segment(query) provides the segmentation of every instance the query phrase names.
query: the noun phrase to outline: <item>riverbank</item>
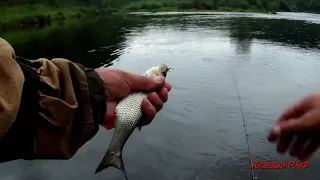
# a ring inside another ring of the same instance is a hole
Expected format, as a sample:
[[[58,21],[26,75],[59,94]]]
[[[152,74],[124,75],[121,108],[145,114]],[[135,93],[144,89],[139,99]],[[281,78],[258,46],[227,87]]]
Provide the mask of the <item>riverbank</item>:
[[[69,6],[53,7],[45,5],[37,4],[35,5],[31,5],[0,7],[0,33],[9,29],[15,29],[41,27],[45,26],[58,21],[71,20],[89,19],[106,16],[113,14],[125,14],[133,12],[246,12],[265,13],[269,13],[265,10],[251,9],[247,9],[224,7],[220,7],[216,9],[201,9],[181,7],[158,6],[154,4],[132,4],[119,9],[111,8],[98,8],[94,6]]]
[[[137,10],[129,9],[125,9],[120,12],[243,12],[262,13],[267,13],[269,12],[264,10],[250,9],[232,8],[226,7],[222,7],[215,9],[197,9],[193,8],[189,9],[184,9],[173,7],[163,7],[159,8],[143,9],[135,9]],[[275,13],[277,12],[273,12],[271,13]]]
[[[71,6],[63,5],[65,6],[56,7],[40,4],[31,5],[9,6],[0,6],[0,31],[7,29],[17,28],[42,27],[56,21],[67,20],[79,19],[86,18],[94,18],[102,16],[106,16],[112,14],[125,14],[133,12],[243,12],[266,13],[271,13],[275,14],[275,11],[268,11],[262,8],[259,9],[247,7],[248,8],[235,8],[220,6],[215,8],[211,5],[207,4],[203,4],[198,8],[193,8],[192,4],[185,3],[169,4],[163,2],[143,1],[139,1],[130,3],[125,6],[116,8],[98,8],[94,6]]]
[[[42,27],[52,23],[52,22],[64,20],[78,19],[87,18],[91,18],[105,15],[113,12],[116,10],[109,8],[97,8],[93,6],[89,7],[80,6],[58,7],[53,7],[42,5],[23,5],[25,6],[1,7],[0,10],[0,31],[9,28],[19,28],[38,27]]]

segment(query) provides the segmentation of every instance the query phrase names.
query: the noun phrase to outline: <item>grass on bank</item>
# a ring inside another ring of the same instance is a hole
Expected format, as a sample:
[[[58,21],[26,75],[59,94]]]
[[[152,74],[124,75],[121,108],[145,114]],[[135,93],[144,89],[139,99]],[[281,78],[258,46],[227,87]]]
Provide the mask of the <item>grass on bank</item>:
[[[96,17],[102,15],[109,14],[115,11],[115,10],[111,8],[107,8],[99,9],[93,6],[87,7],[76,6],[62,7],[53,7],[37,4],[35,5],[14,6],[10,7],[11,6],[4,7],[0,7],[0,26],[12,27],[12,26],[16,27],[35,26],[35,25],[42,26],[49,24],[54,21],[58,20],[73,19],[77,19],[89,17]]]
[[[69,29],[76,28],[85,24],[89,24],[97,22],[94,20],[89,19],[81,21],[80,21],[73,19],[75,20],[66,20],[62,22],[60,21],[54,21],[50,26],[46,26],[42,28],[17,29],[13,30],[12,30],[2,34],[1,37],[5,39],[13,45],[27,42],[31,40],[40,39],[44,39],[48,36],[54,32],[60,31],[64,29]]]

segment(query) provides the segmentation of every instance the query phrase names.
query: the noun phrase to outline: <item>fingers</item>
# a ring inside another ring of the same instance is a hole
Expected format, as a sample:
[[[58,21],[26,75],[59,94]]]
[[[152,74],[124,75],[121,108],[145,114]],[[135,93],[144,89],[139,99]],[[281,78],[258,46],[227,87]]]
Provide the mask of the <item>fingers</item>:
[[[304,150],[304,151],[301,152],[297,154],[297,158],[300,160],[305,160],[309,158],[318,148],[320,143],[319,138],[317,135],[316,137],[314,137],[310,140],[309,144],[307,144]]]
[[[158,95],[161,99],[163,102],[167,102],[168,98],[168,91],[170,91],[166,88],[161,88],[158,93]]]
[[[170,84],[166,83],[165,83],[164,87],[166,88],[168,92],[170,92],[172,87],[171,86]]]
[[[168,92],[167,88],[161,88],[159,92],[157,93],[159,94],[154,93],[154,92],[149,95],[148,98],[148,99],[151,104],[156,110],[156,112],[158,112],[163,108],[163,104],[168,100]]]
[[[312,105],[312,96],[307,96],[301,100],[297,103],[289,107],[278,119],[275,124],[273,128],[270,132],[268,136],[268,140],[271,142],[275,142],[278,136],[280,136],[280,133],[282,133],[282,131],[290,131],[290,128],[299,128],[302,123],[301,124],[302,121],[300,117],[303,116],[306,111],[309,110]],[[300,121],[295,121],[295,120],[299,120]]]
[[[153,79],[149,77],[141,75],[133,74],[134,73],[123,72],[124,74],[125,80],[132,90],[141,91],[146,91],[150,92],[155,90],[161,87],[165,84],[165,78],[162,76],[158,76]]]
[[[276,149],[278,153],[282,154],[286,152],[288,150],[289,146],[292,141],[294,136],[292,135],[294,134],[287,134],[285,135],[280,137],[278,140]]]
[[[277,120],[278,122],[281,121],[287,120],[292,118],[296,118],[302,115],[304,111],[305,105],[305,100],[303,100],[305,99],[301,100],[297,103],[293,105],[292,105],[284,111],[284,113],[280,116],[278,120]]]
[[[161,110],[163,106],[163,102],[161,98],[160,100],[160,97],[155,93],[151,93],[148,98],[148,99],[152,105],[153,105],[157,112]],[[166,90],[165,87],[164,89]]]
[[[167,101],[168,99],[168,93],[171,89],[171,85],[165,82],[165,78],[162,76],[158,76],[153,79],[147,76],[132,74],[134,73],[123,72],[123,75],[124,79],[129,86],[133,91],[145,91],[149,92],[156,91],[159,93],[151,93],[148,97],[148,99],[144,100],[141,105],[142,110],[144,114],[142,125],[148,125],[154,118],[157,112],[161,110],[163,107],[163,103]]]
[[[278,122],[275,126],[274,128],[279,129],[273,132],[278,136],[282,136],[280,135],[283,134],[291,132],[296,132],[300,131],[305,128],[305,123],[303,123],[304,119],[302,116],[301,118],[295,119],[291,119],[286,121]]]
[[[320,144],[319,135],[318,135],[310,133],[308,134],[301,134],[297,135],[294,139],[293,135],[283,136],[282,136],[278,142],[277,147],[277,151],[282,154],[288,150],[291,157],[296,157],[300,160],[305,160],[309,158],[318,148]],[[292,142],[294,143],[289,147],[291,143]]]
[[[279,130],[277,134],[279,136],[281,136],[281,134],[290,133],[296,133],[311,132],[318,129],[319,127],[319,123],[318,119],[320,115],[320,113],[316,111],[310,111],[301,117],[296,119],[291,119],[284,121],[278,122],[275,126],[276,129],[280,129]]]
[[[268,136],[268,140],[271,142],[277,142],[277,150],[279,153],[283,153],[289,149],[289,154],[296,157],[300,160],[304,160],[308,158],[316,151],[319,146],[320,142],[319,133],[320,123],[319,116],[320,118],[319,101],[320,95],[309,95],[301,100],[297,103],[289,108],[282,114],[274,125]],[[293,141],[295,135],[297,140]],[[291,142],[294,142],[292,146],[290,148]]]
[[[109,114],[107,112],[104,117],[104,120],[102,124],[101,125],[108,130],[113,129],[115,124],[115,120],[116,118],[114,112],[113,114]]]
[[[115,111],[115,107],[117,106],[118,102],[114,101],[107,101],[106,105],[107,107],[107,113],[109,114],[113,114]]]
[[[279,132],[280,130],[278,126],[274,126],[276,127],[272,127],[274,128],[269,132],[268,137],[268,141],[272,143],[276,141],[277,139],[277,135],[281,133]]]
[[[292,156],[296,156],[302,152],[303,152],[305,144],[307,143],[309,139],[308,135],[302,134],[300,134],[297,138],[297,139],[292,146],[289,152],[290,155]]]
[[[277,150],[279,152],[285,151],[288,147],[286,146],[289,144],[285,143],[290,140],[291,142],[292,138],[292,134],[296,134],[304,131],[309,129],[311,124],[309,122],[312,115],[312,114],[309,113],[297,119],[291,119],[284,121],[280,121],[275,124],[273,128],[270,132],[268,136],[268,140],[271,142],[275,142],[278,138],[279,140]]]
[[[268,140],[271,142],[275,142],[277,138],[277,137],[280,133],[281,130],[279,126],[277,126],[277,124],[283,121],[285,121],[292,118],[296,118],[300,116],[302,114],[301,105],[303,103],[299,102],[295,104],[286,109],[285,112],[281,114],[281,115],[276,122],[276,123],[273,128],[270,132],[268,136]]]
[[[168,83],[167,86],[160,89],[158,93],[158,94],[154,92],[149,94],[148,99],[143,100],[141,107],[144,114],[142,125],[144,126],[150,124],[151,122],[154,118],[157,112],[158,112],[162,109],[165,102],[167,101],[168,97],[168,88],[170,89],[171,87]]]
[[[277,129],[274,134],[276,134],[278,140],[277,145],[277,150],[279,153],[283,153],[290,149],[289,154],[292,156],[296,157],[300,160],[304,160],[311,156],[314,151],[319,147],[319,137],[318,132],[314,131],[319,129],[319,124],[318,120],[319,114],[317,111],[310,111],[301,117],[296,119],[290,119],[285,121],[281,121],[276,124],[275,129]],[[289,146],[293,140],[294,133],[297,137],[297,138],[291,148]],[[308,140],[311,142],[307,145]],[[311,137],[313,139],[310,141]]]
[[[151,103],[148,99],[144,99],[142,102],[141,107],[142,110],[144,115],[143,120],[143,121],[142,125],[144,126],[150,124],[152,120],[153,120],[155,116],[157,111],[156,109]]]

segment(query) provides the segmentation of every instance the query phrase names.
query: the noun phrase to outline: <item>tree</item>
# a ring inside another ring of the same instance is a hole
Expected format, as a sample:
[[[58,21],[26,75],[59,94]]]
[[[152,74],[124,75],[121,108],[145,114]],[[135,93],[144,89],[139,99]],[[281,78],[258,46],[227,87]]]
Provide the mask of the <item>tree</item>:
[[[57,7],[59,6],[58,0],[48,0],[49,5]]]
[[[248,0],[248,2],[252,5],[256,5],[256,0]]]
[[[100,7],[107,8],[124,8],[130,6],[134,7],[135,10],[143,9],[147,9],[151,7],[157,8],[158,7],[174,7],[184,9],[196,8],[199,9],[218,9],[218,7],[224,8],[227,10],[231,10],[232,8],[253,9],[266,10],[274,12],[277,11],[289,11],[320,12],[320,0],[0,0],[0,6],[8,6],[39,4],[43,4],[56,7],[63,5],[67,6],[70,5],[83,5]]]
[[[193,4],[194,8],[195,8],[199,9],[200,5],[200,0],[193,0]]]
[[[261,1],[262,0],[256,0],[256,5],[259,9],[263,7],[263,5]]]
[[[212,8],[216,10],[217,10],[218,7],[217,0],[212,0]]]
[[[312,11],[316,12],[320,12],[320,2],[318,1],[312,1],[311,5],[310,6],[312,10]]]
[[[268,5],[268,10],[271,11],[279,11],[279,5],[278,1],[272,1],[274,2],[270,2]]]
[[[297,6],[293,4],[293,5],[290,6],[290,10],[294,12],[297,12],[298,10]]]
[[[290,9],[288,5],[285,1],[281,0],[283,1],[280,1],[279,8],[282,12],[283,11],[290,12]]]
[[[267,10],[269,9],[269,7],[268,0],[262,0],[262,7]]]
[[[248,9],[250,6],[248,2],[249,1],[243,0],[241,0],[239,3],[239,7],[243,9]]]

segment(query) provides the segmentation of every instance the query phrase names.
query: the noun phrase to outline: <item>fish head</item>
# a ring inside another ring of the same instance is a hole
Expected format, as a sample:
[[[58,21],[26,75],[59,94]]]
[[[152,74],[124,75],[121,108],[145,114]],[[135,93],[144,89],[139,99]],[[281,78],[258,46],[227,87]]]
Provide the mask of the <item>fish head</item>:
[[[168,67],[166,64],[162,63],[158,65],[156,65],[156,69],[157,68],[159,74],[160,74],[165,77],[167,76],[167,72],[172,72],[173,69]]]

